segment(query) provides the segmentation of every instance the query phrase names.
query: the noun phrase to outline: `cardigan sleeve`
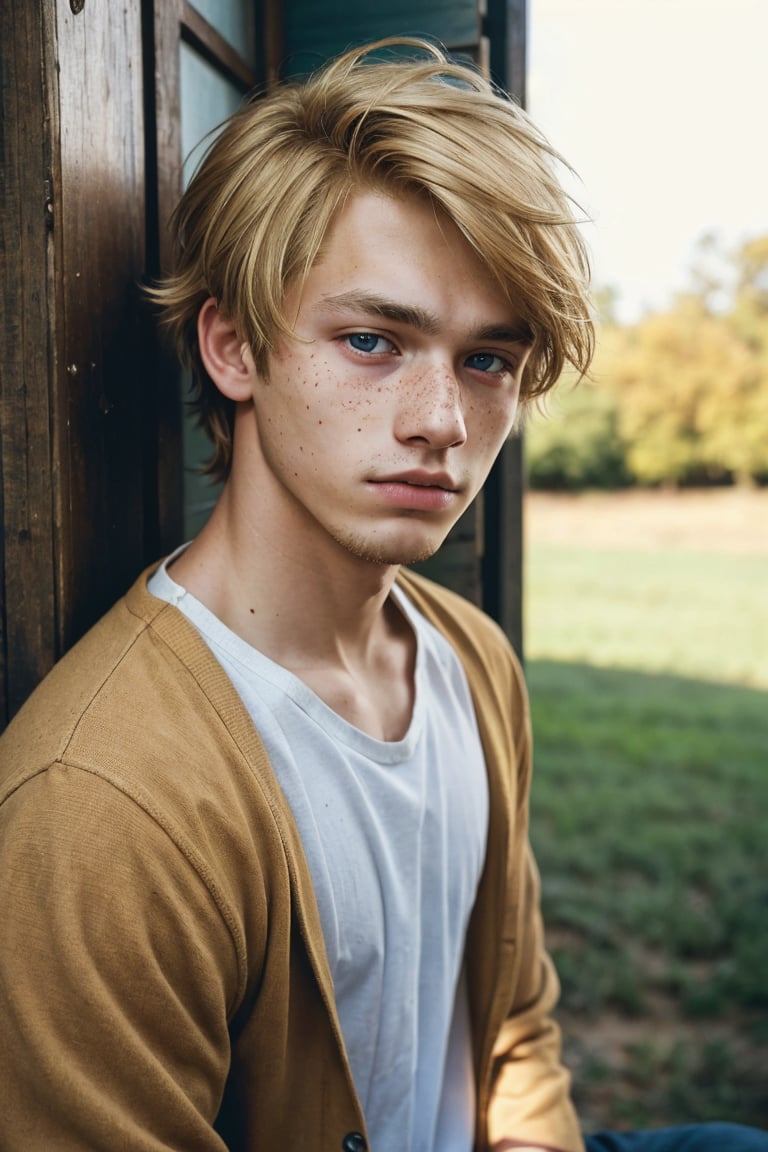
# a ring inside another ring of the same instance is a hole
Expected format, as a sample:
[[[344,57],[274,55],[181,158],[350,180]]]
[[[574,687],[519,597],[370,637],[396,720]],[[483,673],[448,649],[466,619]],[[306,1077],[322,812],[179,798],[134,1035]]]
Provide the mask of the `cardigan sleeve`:
[[[0,811],[0,1007],[3,1023],[0,1033],[0,1149],[43,1148],[52,1152],[115,1152],[159,1152],[172,1147],[191,1152],[222,1152],[225,1146],[213,1127],[225,1085],[229,1061],[228,1014],[238,996],[240,973],[231,931],[209,887],[164,828],[133,799],[93,772],[57,762],[27,780],[7,797]]]
[[[520,1144],[563,1152],[583,1152],[584,1146],[579,1124],[570,1097],[570,1075],[561,1060],[561,1031],[552,1016],[561,991],[555,968],[545,948],[540,895],[540,878],[528,835],[533,740],[526,684],[519,664],[513,660],[511,690],[515,735],[512,756],[515,785],[511,794],[512,839],[508,851],[510,873],[508,887],[514,917],[504,933],[515,949],[512,961],[500,969],[507,973],[509,991],[500,990],[509,1000],[493,1049],[494,1074],[488,1112],[489,1147],[496,1152],[504,1152]]]
[[[570,1099],[570,1077],[561,1060],[561,1038],[559,1028],[552,1016],[559,994],[559,982],[553,965],[543,946],[541,921],[539,913],[539,886],[537,869],[530,848],[526,846],[523,913],[519,943],[519,976],[515,986],[514,1001],[499,1031],[493,1051],[494,1075],[487,1120],[489,1148],[497,1152],[517,1147],[519,1142],[558,1152],[583,1152],[583,1142],[578,1121]]]

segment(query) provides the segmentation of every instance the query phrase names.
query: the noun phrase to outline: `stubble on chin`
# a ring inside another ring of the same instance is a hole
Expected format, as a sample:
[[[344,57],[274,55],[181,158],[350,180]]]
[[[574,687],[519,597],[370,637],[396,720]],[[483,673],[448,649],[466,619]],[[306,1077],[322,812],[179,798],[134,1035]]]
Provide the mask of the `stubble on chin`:
[[[356,558],[368,563],[385,566],[405,566],[423,562],[431,558],[438,550],[443,540],[407,549],[401,544],[396,544],[385,540],[377,541],[375,537],[351,534],[334,535],[335,541]]]

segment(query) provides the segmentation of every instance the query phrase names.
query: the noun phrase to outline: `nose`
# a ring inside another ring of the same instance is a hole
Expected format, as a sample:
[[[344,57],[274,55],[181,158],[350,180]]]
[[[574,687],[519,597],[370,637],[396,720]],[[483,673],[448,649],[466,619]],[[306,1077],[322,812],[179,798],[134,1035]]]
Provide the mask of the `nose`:
[[[396,437],[403,443],[422,443],[434,449],[443,449],[462,445],[467,437],[460,385],[452,368],[441,364],[416,371],[403,382],[397,419]]]

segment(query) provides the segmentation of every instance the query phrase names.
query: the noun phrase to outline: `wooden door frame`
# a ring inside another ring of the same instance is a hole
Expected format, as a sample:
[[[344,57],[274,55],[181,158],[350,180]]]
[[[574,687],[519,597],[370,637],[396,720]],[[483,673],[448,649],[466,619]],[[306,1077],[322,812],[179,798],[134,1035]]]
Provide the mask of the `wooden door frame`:
[[[482,607],[500,624],[522,660],[524,653],[524,524],[523,517],[525,481],[524,439],[522,433],[507,441],[484,487],[484,546],[482,584],[483,592]],[[491,74],[524,108],[526,103],[528,0],[488,0],[483,29],[489,44],[489,62]]]
[[[148,272],[150,280],[172,267],[173,255],[168,223],[182,191],[182,156],[180,82],[180,45],[186,43],[245,94],[258,85],[268,84],[277,74],[280,46],[278,5],[272,0],[264,0],[258,9],[261,49],[255,69],[185,0],[143,0],[145,35],[145,85],[147,114]],[[174,356],[155,339],[154,354],[155,403],[154,440],[155,475],[150,503],[155,516],[147,525],[147,539],[155,555],[165,554],[183,541],[182,416],[183,403],[181,370]]]

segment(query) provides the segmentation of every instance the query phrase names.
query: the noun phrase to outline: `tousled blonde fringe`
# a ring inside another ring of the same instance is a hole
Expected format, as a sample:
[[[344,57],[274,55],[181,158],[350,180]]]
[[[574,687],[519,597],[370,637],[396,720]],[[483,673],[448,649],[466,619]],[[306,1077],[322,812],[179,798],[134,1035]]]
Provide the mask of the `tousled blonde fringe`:
[[[347,52],[302,83],[291,82],[247,103],[229,119],[207,152],[173,216],[177,256],[174,271],[149,291],[184,363],[195,375],[193,405],[215,448],[207,470],[217,479],[225,479],[231,464],[233,407],[208,377],[199,356],[196,328],[200,306],[211,295],[251,348],[256,362],[266,372],[270,353],[291,328],[282,308],[287,287],[307,275],[336,211],[353,189],[427,197],[458,226],[531,331],[533,344],[521,395],[525,403],[551,389],[567,363],[583,375],[593,355],[594,337],[588,292],[589,264],[572,203],[557,178],[554,165],[560,159],[525,113],[472,68],[452,61],[437,47],[427,41],[393,38]],[[417,51],[419,58],[379,58],[384,48]]]

